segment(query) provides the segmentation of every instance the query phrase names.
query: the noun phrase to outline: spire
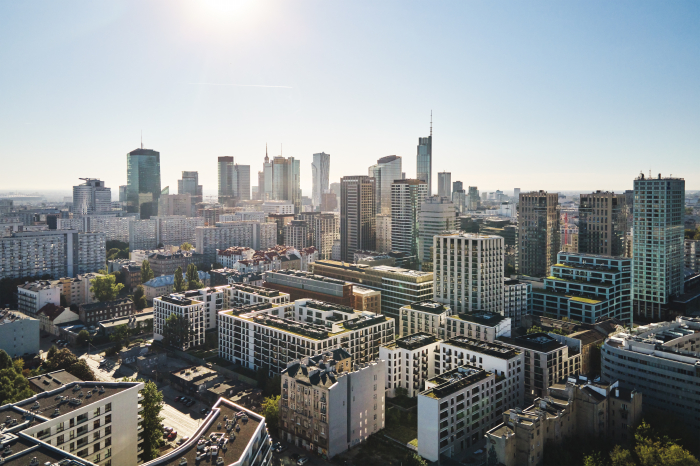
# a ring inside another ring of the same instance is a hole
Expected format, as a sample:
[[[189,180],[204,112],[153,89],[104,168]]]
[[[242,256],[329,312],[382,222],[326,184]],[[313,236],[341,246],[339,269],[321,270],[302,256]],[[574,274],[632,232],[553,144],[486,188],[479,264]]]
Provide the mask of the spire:
[[[266,150],[265,163],[268,163],[269,161],[268,153],[267,142],[266,145]]]
[[[141,131],[141,149],[143,149],[143,142],[142,133],[142,129]]]
[[[432,109],[431,112],[430,127],[430,135],[432,138]]]

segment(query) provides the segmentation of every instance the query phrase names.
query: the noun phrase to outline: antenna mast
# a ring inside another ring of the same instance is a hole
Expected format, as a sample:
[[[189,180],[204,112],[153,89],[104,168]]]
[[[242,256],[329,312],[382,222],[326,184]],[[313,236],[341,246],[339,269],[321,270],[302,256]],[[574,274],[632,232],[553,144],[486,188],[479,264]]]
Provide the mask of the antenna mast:
[[[430,135],[432,138],[432,109],[431,112],[430,127]]]
[[[142,129],[141,131],[141,149],[143,149],[143,142],[142,133]]]

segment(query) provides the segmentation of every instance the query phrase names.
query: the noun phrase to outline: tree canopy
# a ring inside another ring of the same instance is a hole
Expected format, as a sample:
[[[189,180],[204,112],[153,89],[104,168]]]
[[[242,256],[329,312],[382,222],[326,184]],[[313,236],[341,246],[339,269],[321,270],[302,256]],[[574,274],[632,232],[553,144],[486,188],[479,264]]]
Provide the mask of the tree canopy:
[[[138,285],[134,293],[133,298],[134,305],[137,310],[141,310],[147,307],[147,301],[145,295],[144,287],[142,285]]]
[[[19,359],[14,362],[4,350],[0,350],[0,406],[9,403],[20,401],[35,395],[31,389],[28,381],[22,373],[23,369],[23,360]]]
[[[78,334],[76,342],[78,346],[83,347],[81,346],[86,346],[90,341],[90,335],[88,331],[84,329],[78,333]]]
[[[83,359],[78,359],[69,349],[65,348],[53,351],[53,347],[48,353],[47,358],[42,367],[48,372],[60,370],[66,370],[67,372],[84,381],[95,381],[96,378],[94,373]]]
[[[174,292],[182,292],[186,290],[186,284],[183,276],[183,272],[181,267],[177,267],[174,274],[174,289],[173,287]]]
[[[127,325],[123,324],[116,327],[114,331],[110,336],[110,340],[114,341],[118,351],[120,349],[125,345],[128,340],[129,333]]]
[[[154,278],[154,273],[151,268],[148,260],[144,260],[142,263],[141,268],[141,283],[145,283]]]
[[[142,457],[145,462],[157,457],[159,452],[158,445],[162,435],[162,423],[163,419],[160,415],[162,409],[163,399],[163,394],[157,387],[155,383],[150,381],[145,383],[144,387],[141,391],[142,399],[141,404],[143,408],[141,424],[143,428],[143,452]]]
[[[199,279],[198,270],[195,264],[189,264],[187,268],[187,272],[186,276],[187,282],[187,286],[188,290],[200,289],[204,287],[203,283]]]
[[[270,431],[274,432],[277,430],[279,419],[279,403],[280,395],[274,395],[264,399],[261,407],[262,413],[265,418],[266,423]]]
[[[191,328],[189,319],[172,313],[166,320],[163,326],[163,339],[162,341],[164,345],[179,349],[183,349],[188,346],[189,341],[194,333]]]
[[[180,245],[180,249],[184,251],[189,251],[193,249],[194,249],[193,245],[188,242],[186,242]]]
[[[116,277],[110,274],[109,275],[97,276],[92,281],[90,290],[98,301],[103,302],[111,301],[115,300],[118,294],[124,287],[124,285],[116,282]]]

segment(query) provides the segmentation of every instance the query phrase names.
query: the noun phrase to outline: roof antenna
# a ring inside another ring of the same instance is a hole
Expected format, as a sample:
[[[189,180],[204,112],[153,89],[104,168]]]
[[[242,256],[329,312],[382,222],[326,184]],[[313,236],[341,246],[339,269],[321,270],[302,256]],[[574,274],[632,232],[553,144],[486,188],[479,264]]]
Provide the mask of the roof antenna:
[[[142,129],[141,131],[141,149],[143,149],[143,142],[142,133]]]
[[[432,111],[431,109],[431,113],[430,128],[430,135],[432,138]]]

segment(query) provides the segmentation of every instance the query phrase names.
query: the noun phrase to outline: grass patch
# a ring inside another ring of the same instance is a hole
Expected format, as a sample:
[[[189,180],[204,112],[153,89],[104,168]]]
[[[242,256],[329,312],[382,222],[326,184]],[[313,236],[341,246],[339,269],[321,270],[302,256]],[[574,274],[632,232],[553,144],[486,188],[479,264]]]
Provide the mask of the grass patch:
[[[412,413],[405,413],[400,411],[395,408],[390,408],[386,410],[387,412],[384,433],[394,439],[404,443],[410,443],[417,446],[417,416]]]

